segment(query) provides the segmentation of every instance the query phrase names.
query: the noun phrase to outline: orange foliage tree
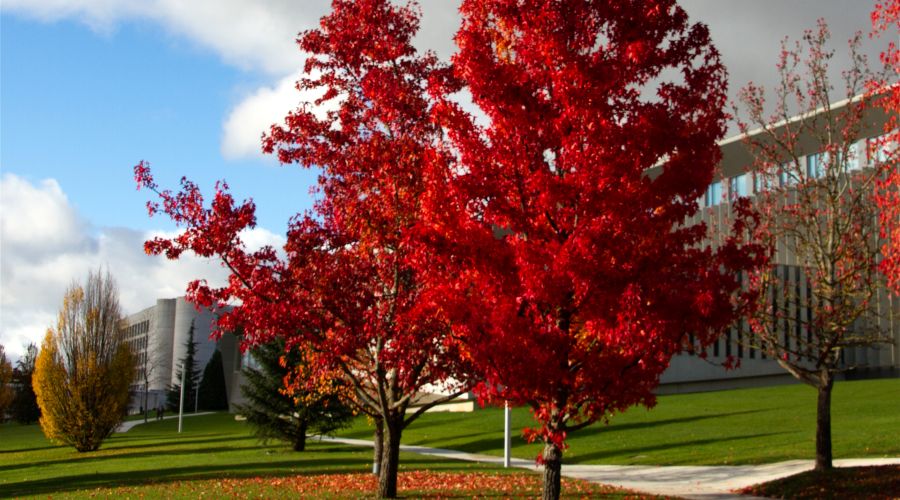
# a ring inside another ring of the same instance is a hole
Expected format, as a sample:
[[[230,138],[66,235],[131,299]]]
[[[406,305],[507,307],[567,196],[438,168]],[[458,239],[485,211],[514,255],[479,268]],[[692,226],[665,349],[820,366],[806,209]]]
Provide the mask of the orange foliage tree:
[[[74,446],[78,452],[95,451],[125,418],[129,399],[129,387],[135,376],[135,359],[119,331],[120,312],[117,287],[110,275],[90,272],[85,287],[74,283],[66,292],[56,328],[49,327],[37,359],[33,380],[34,390],[42,413],[40,424],[46,436],[54,442]]]

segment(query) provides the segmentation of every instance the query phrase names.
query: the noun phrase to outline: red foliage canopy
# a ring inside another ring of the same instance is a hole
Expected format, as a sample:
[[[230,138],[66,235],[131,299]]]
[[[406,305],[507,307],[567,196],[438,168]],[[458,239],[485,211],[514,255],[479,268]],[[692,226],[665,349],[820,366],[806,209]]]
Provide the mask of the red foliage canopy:
[[[894,82],[881,98],[880,102],[891,118],[885,126],[886,135],[885,140],[890,145],[888,149],[891,153],[885,173],[885,178],[877,185],[876,198],[880,211],[881,236],[887,240],[883,250],[884,258],[881,263],[881,267],[893,289],[900,294],[900,167],[897,156],[897,145],[900,141],[898,117],[900,113],[900,84]],[[890,36],[896,36],[900,30],[900,0],[888,0],[884,2],[878,2],[871,16],[874,34],[886,33]],[[893,38],[881,56],[882,61],[894,70],[894,76],[900,75],[900,52]],[[872,82],[873,91],[882,92],[887,82]]]
[[[602,2],[524,2],[516,0],[469,0],[462,3],[463,25],[456,38],[460,50],[453,60],[456,80],[434,81],[433,91],[442,101],[435,111],[459,156],[451,187],[431,194],[432,244],[438,249],[429,261],[436,289],[444,289],[445,305],[485,376],[480,394],[530,405],[542,426],[535,436],[561,449],[567,433],[638,403],[653,405],[652,391],[673,355],[687,347],[689,334],[700,344],[710,343],[735,317],[733,295],[739,288],[738,272],[751,266],[754,256],[730,237],[714,250],[705,245],[707,227],[681,225],[698,210],[697,201],[711,180],[720,155],[716,140],[724,134],[725,73],[705,26],[689,23],[686,13],[671,0]],[[488,119],[484,126],[445,96],[458,89],[462,81]]]
[[[448,156],[439,146],[440,129],[431,122],[426,84],[429,78],[447,71],[432,54],[418,55],[410,42],[418,27],[418,18],[412,7],[398,7],[385,0],[334,0],[332,13],[322,19],[320,28],[302,33],[297,42],[309,56],[298,89],[322,93],[315,105],[334,104],[325,117],[318,118],[311,105],[301,105],[263,138],[264,151],[277,153],[281,162],[321,168],[318,186],[321,196],[312,213],[294,217],[289,226],[284,257],[270,247],[248,252],[241,240],[241,231],[255,224],[253,202],[237,205],[222,184],[208,209],[196,185],[184,180],[179,194],[158,190],[144,163],[135,168],[138,183],[159,192],[165,213],[187,228],[176,238],[149,241],[146,251],[176,259],[186,249],[203,256],[219,256],[231,272],[228,285],[219,289],[197,281],[190,286],[189,299],[201,305],[238,304],[218,320],[219,329],[242,331],[245,344],[264,343],[276,336],[285,336],[289,348],[297,343],[314,349],[324,375],[337,367],[353,384],[358,408],[384,422],[388,442],[382,496],[393,496],[396,491],[396,454],[402,428],[425,410],[424,405],[407,417],[406,411],[427,385],[450,381],[454,390],[464,390],[468,363],[441,312],[425,299],[421,270],[412,265],[415,229],[422,218],[421,195],[436,184],[428,175],[445,175]]]

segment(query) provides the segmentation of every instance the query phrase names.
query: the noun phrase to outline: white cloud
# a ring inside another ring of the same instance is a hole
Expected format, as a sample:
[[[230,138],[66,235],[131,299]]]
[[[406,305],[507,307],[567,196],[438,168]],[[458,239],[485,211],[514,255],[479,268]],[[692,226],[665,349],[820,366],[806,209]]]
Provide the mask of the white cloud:
[[[221,150],[226,160],[260,156],[260,135],[273,124],[282,122],[286,113],[311,97],[302,95],[293,88],[305,59],[295,43],[298,32],[316,27],[319,19],[329,11],[329,0],[190,0],[151,0],[136,2],[129,0],[3,0],[3,10],[47,22],[69,19],[81,22],[100,32],[112,32],[120,22],[131,20],[145,20],[158,24],[173,35],[184,38],[214,53],[228,64],[249,71],[261,71],[276,81],[243,95],[227,115],[223,127]],[[458,1],[423,0],[422,29],[415,39],[418,46],[436,51],[442,58],[448,58],[453,50],[452,35],[458,23]]]
[[[175,36],[184,38],[214,53],[228,64],[250,71],[261,71],[274,81],[242,96],[224,121],[221,149],[224,157],[231,159],[259,156],[260,134],[272,124],[281,121],[288,110],[295,108],[303,97],[291,88],[304,59],[294,41],[300,31],[313,28],[329,8],[329,0],[144,0],[3,0],[2,10],[49,22],[69,18],[84,23],[99,31],[111,31],[123,20],[145,20],[158,24]],[[815,17],[825,17],[832,25],[838,52],[834,66],[839,67],[847,60],[840,44],[856,29],[868,30],[867,9],[846,9],[846,0],[796,0],[760,6],[759,2],[712,2],[697,0],[682,0],[693,19],[708,22],[731,74],[731,94],[752,79],[770,87],[776,80],[774,63],[778,53],[778,41],[787,34],[797,40],[804,29],[813,27]],[[415,42],[420,49],[433,50],[446,61],[454,51],[453,36],[459,24],[458,0],[420,0],[423,16]]]
[[[69,19],[84,23],[96,30],[106,32],[114,30],[120,22],[134,20],[146,20],[158,24],[173,35],[185,38],[215,53],[227,63],[246,70],[261,70],[270,75],[281,76],[296,69],[299,64],[300,55],[295,43],[296,33],[313,26],[326,11],[330,2],[326,0],[305,0],[301,2],[286,0],[247,1],[243,0],[149,0],[138,2],[129,0],[4,0],[3,10],[47,22]]]
[[[232,159],[261,156],[261,133],[268,132],[271,125],[283,122],[288,112],[296,109],[304,103],[313,104],[316,99],[321,96],[322,92],[297,91],[294,83],[301,77],[299,73],[282,78],[274,87],[262,87],[246,98],[231,111],[223,124],[222,153],[226,159]],[[334,99],[314,108],[316,114],[321,120],[327,111],[336,109],[338,100]]]
[[[171,236],[175,233],[150,233],[121,228],[92,229],[71,205],[57,182],[51,179],[33,183],[11,174],[0,177],[0,240],[3,244],[0,257],[0,342],[12,357],[20,356],[28,342],[40,343],[46,329],[54,323],[65,290],[72,282],[83,282],[88,271],[102,266],[110,271],[118,282],[123,313],[132,313],[154,304],[156,298],[183,296],[187,282],[196,278],[206,278],[213,284],[224,284],[226,273],[216,261],[188,256],[174,262],[159,256],[147,256],[143,251],[143,241],[154,236]],[[264,245],[283,246],[284,238],[260,227],[242,235],[248,246],[255,248]]]

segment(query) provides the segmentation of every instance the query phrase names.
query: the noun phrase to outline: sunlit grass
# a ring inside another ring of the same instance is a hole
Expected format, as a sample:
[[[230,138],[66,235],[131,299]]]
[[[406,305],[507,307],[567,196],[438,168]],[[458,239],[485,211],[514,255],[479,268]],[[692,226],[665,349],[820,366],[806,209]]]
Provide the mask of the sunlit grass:
[[[72,448],[54,445],[46,440],[37,425],[0,424],[0,497],[99,496],[195,498],[201,492],[208,496],[303,496],[301,485],[324,485],[343,475],[371,480],[366,473],[371,469],[372,449],[310,440],[307,452],[297,453],[278,443],[260,445],[243,422],[236,422],[230,413],[185,418],[183,434],[178,434],[176,420],[154,421],[108,439],[96,453],[77,453]],[[660,397],[658,406],[650,412],[639,407],[614,417],[610,426],[596,425],[570,436],[565,463],[656,464],[727,464],[760,463],[814,457],[815,392],[804,386],[794,386]],[[834,448],[836,458],[900,456],[900,379],[837,383],[834,396]],[[466,414],[428,413],[405,432],[402,443],[502,455],[502,408],[489,408]],[[406,453],[401,455],[401,472],[420,471],[514,475],[502,484],[523,486],[518,490],[483,490],[484,496],[534,495],[530,481],[540,481],[535,475],[486,465]],[[525,443],[517,433],[513,443],[514,456],[533,460],[540,446]],[[410,489],[407,496],[473,495],[469,491]],[[341,435],[371,439],[371,430],[362,418]],[[513,425],[517,430],[531,424],[531,417],[524,408],[513,411]],[[326,490],[315,495],[330,498],[356,497],[361,494]],[[591,496],[612,494],[607,490],[584,491]]]
[[[310,440],[307,451],[297,453],[278,443],[262,445],[253,437],[244,422],[238,422],[228,413],[185,418],[183,434],[177,434],[177,421],[150,422],[109,438],[97,452],[78,453],[71,448],[50,444],[36,425],[24,426],[13,424],[0,425],[0,497],[110,497],[188,498],[209,497],[354,498],[373,495],[376,487],[371,473],[372,449],[347,446]],[[540,492],[540,478],[536,474],[475,463],[448,460],[408,453],[401,453],[401,477],[412,475],[413,483],[401,481],[401,494],[409,497],[473,495],[486,496],[533,496]],[[592,497],[615,498],[624,494],[615,489],[571,480],[566,488]],[[421,477],[438,477],[424,484],[414,483]],[[473,480],[485,483],[484,491],[479,490]],[[426,471],[430,475],[422,476],[412,471]]]
[[[816,392],[807,386],[797,385],[667,396],[660,397],[657,406],[649,411],[639,406],[612,418],[610,425],[598,424],[572,434],[564,458],[565,463],[600,464],[712,465],[769,463],[786,460],[814,458]],[[834,390],[832,420],[835,458],[900,457],[900,379],[837,382]],[[503,409],[486,408],[470,413],[429,413],[414,423],[403,435],[403,444],[427,446],[501,456],[503,443]],[[512,424],[514,429],[513,456],[533,460],[541,450],[539,445],[526,443],[518,430],[534,424],[529,411],[523,408],[513,409]],[[371,440],[371,430],[362,418],[342,435]]]

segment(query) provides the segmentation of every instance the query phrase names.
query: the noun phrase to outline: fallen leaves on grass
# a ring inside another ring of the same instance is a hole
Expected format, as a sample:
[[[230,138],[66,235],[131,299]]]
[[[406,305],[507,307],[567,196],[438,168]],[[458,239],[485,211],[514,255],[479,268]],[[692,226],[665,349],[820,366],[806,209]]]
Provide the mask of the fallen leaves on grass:
[[[871,500],[900,498],[900,465],[836,468],[827,472],[810,471],[766,483],[756,485],[740,490],[740,493],[774,498],[811,499]]]
[[[171,498],[271,498],[275,497],[296,498],[349,498],[372,497],[377,491],[377,478],[371,474],[359,473],[340,474],[304,475],[273,477],[229,478],[146,484],[139,486],[92,490],[87,492],[87,496],[136,498],[164,496]],[[398,493],[404,498],[450,498],[454,497],[477,498],[518,498],[539,496],[541,491],[541,477],[535,474],[523,473],[442,472],[433,471],[406,471],[398,474]],[[592,498],[620,497],[625,498],[649,498],[609,486],[594,484],[575,479],[564,478],[562,489],[565,497]]]

